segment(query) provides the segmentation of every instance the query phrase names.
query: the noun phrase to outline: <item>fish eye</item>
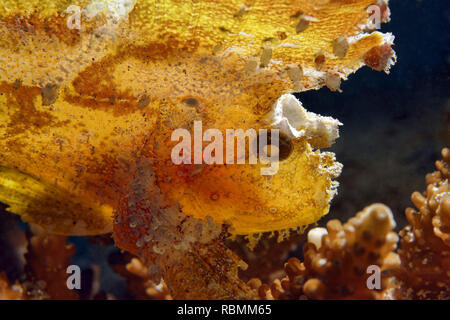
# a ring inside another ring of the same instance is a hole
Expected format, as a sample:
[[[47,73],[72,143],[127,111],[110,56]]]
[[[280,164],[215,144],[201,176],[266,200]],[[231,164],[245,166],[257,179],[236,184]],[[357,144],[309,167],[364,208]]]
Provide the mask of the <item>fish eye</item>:
[[[272,139],[271,130],[267,130],[267,142],[266,146],[263,147],[263,151],[267,157],[269,149],[265,147],[267,146],[278,147],[278,160],[281,161],[286,160],[292,154],[293,148],[293,144],[290,138],[285,134],[281,132],[279,132],[279,136],[278,141],[272,141]],[[257,147],[259,148],[260,135],[259,137],[258,135],[258,143]]]
[[[196,98],[190,97],[186,98],[182,101],[188,106],[192,107],[196,107],[199,105],[199,101]]]

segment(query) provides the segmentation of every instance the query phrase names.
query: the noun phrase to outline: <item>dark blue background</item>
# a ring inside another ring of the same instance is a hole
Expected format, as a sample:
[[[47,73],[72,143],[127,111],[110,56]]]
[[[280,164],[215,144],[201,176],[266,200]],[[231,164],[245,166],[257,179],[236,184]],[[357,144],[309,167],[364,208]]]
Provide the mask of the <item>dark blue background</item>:
[[[388,75],[364,67],[342,84],[343,93],[333,93],[326,88],[297,95],[308,110],[324,115],[333,116],[345,124],[341,129],[341,137],[330,150],[336,153],[338,161],[345,165],[339,180],[341,184],[338,195],[333,202],[330,213],[324,221],[333,218],[345,220],[367,205],[376,202],[382,202],[391,207],[400,226],[405,224],[403,212],[406,207],[411,205],[410,195],[413,190],[425,190],[424,174],[434,170],[434,162],[440,158],[440,149],[449,145],[450,102],[449,98],[450,84],[450,0],[390,0],[391,22],[382,26],[382,32],[392,32],[395,37],[394,49],[397,54],[397,62]]]

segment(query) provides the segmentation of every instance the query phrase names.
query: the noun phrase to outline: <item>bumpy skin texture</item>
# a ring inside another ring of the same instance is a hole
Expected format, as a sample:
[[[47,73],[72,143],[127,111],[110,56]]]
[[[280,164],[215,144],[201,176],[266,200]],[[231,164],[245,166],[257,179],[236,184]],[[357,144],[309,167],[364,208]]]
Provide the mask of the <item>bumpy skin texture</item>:
[[[216,224],[210,218],[204,221],[185,215],[180,209],[179,205],[172,203],[162,196],[160,189],[156,185],[156,178],[150,162],[142,157],[135,167],[131,167],[133,180],[129,187],[133,192],[121,199],[114,226],[114,239],[117,245],[126,250],[141,257],[146,265],[151,265],[150,269],[154,282],[159,282],[162,275],[170,290],[172,296],[176,299],[246,299],[256,297],[255,293],[238,278],[238,267],[246,267],[244,263],[222,243],[227,233],[227,229]],[[149,195],[153,201],[148,200]]]
[[[339,175],[341,167],[330,153],[322,153],[314,148],[329,146],[328,137],[313,135],[292,139],[292,153],[281,163],[277,174],[270,177],[260,175],[261,165],[173,165],[170,152],[176,143],[170,139],[173,129],[184,128],[192,133],[194,120],[202,120],[203,129],[272,129],[266,117],[281,94],[319,88],[326,85],[338,91],[337,83],[364,65],[364,55],[373,48],[391,44],[393,38],[375,31],[367,35],[369,14],[366,10],[370,5],[385,3],[373,0],[307,0],[257,1],[243,7],[240,1],[186,1],[172,0],[150,1],[67,0],[49,1],[7,0],[0,4],[0,166],[0,198],[27,221],[37,223],[53,233],[87,235],[113,231],[117,246],[139,255],[147,263],[155,263],[175,298],[254,298],[255,293],[237,277],[237,268],[245,266],[222,242],[228,231],[235,234],[249,234],[300,227],[314,222],[327,213],[337,185],[333,180]],[[67,20],[74,18],[65,12],[70,5],[81,7],[80,30],[67,28]],[[335,40],[340,37],[348,38],[348,47],[337,56],[333,53]],[[392,51],[389,56],[383,55],[386,71],[395,55]]]
[[[332,155],[312,150],[324,140],[315,136],[295,140],[292,155],[280,164],[279,172],[271,180],[261,176],[259,166],[176,166],[171,163],[170,152],[175,143],[170,141],[170,133],[177,128],[192,130],[193,120],[203,120],[203,129],[271,129],[264,119],[278,97],[285,93],[319,88],[325,84],[328,72],[343,79],[364,65],[363,56],[372,48],[385,44],[390,45],[391,39],[378,32],[362,35],[366,31],[369,15],[365,9],[379,0],[337,1],[259,1],[242,8],[241,1],[200,1],[150,0],[124,1],[117,11],[110,1],[8,1],[0,4],[0,137],[0,164],[11,171],[2,184],[0,199],[8,204],[32,204],[39,202],[40,206],[13,205],[10,210],[21,214],[26,221],[38,223],[54,233],[88,235],[111,231],[112,211],[117,208],[119,199],[127,192],[123,180],[141,148],[152,159],[159,186],[166,197],[181,204],[184,213],[203,219],[210,215],[217,223],[232,222],[234,234],[246,234],[292,228],[312,223],[327,213],[335,185],[332,181],[340,171]],[[65,11],[71,5],[81,7],[80,30],[67,28],[67,21],[74,18]],[[349,48],[340,57],[333,55],[334,40],[342,36],[349,39]],[[23,179],[23,173],[29,176],[36,188],[21,190],[15,184]],[[309,21],[307,28],[300,31],[297,27],[305,19]],[[91,215],[99,215],[99,220],[85,217]],[[59,201],[63,193],[69,201]],[[46,207],[56,209],[48,214]]]
[[[406,215],[410,224],[401,231],[401,247],[398,251],[403,265],[396,274],[402,284],[396,291],[397,297],[401,299],[450,299],[450,198],[449,194],[450,188],[448,180],[450,176],[449,168],[450,164],[450,150],[446,148],[442,152],[443,160],[436,162],[437,171],[426,176],[427,190],[422,194],[418,192],[413,193],[411,198],[417,209],[410,208],[406,210]]]
[[[109,256],[108,260],[114,271],[116,273],[125,278],[127,289],[130,295],[126,297],[127,299],[146,300],[172,300],[172,297],[168,288],[164,280],[157,282],[154,281],[148,271],[150,269],[140,259],[127,252],[117,252]]]
[[[367,268],[372,265],[380,266],[381,271],[386,271],[394,267],[398,262],[397,256],[393,252],[398,240],[397,235],[392,231],[394,226],[392,215],[389,208],[381,204],[373,204],[360,212],[343,225],[337,220],[332,220],[327,223],[327,234],[322,237],[320,248],[310,242],[304,245],[304,262],[291,257],[285,265],[286,278],[273,282],[271,286],[261,285],[258,280],[251,280],[249,284],[258,290],[260,297],[264,299],[380,299],[391,285],[392,277],[382,276],[381,289],[377,290],[372,290],[367,287],[366,279],[370,276],[366,272]]]
[[[172,290],[163,285],[156,287],[152,283],[158,283],[161,270],[157,265],[151,265],[152,274],[148,274],[143,262],[134,258],[126,267],[129,272],[117,271],[129,280],[130,289],[139,297],[165,299],[173,297],[208,298],[215,297],[230,298],[254,298],[256,294],[262,299],[449,299],[449,253],[448,246],[449,222],[448,185],[450,158],[450,149],[442,150],[444,160],[436,162],[437,171],[428,175],[426,179],[428,187],[424,194],[413,192],[412,199],[419,210],[407,209],[406,214],[410,224],[400,232],[401,239],[398,254],[394,253],[397,236],[392,232],[393,224],[388,207],[380,204],[371,205],[343,225],[337,220],[330,221],[327,226],[327,234],[304,245],[304,263],[293,257],[285,264],[286,278],[275,281],[269,286],[256,279],[249,280],[247,288],[236,275],[236,265],[246,266],[224,247],[221,238],[225,235],[213,223],[203,232],[193,218],[179,216],[179,211],[175,210],[163,215],[155,210],[150,216],[146,211],[151,210],[151,204],[138,199],[143,194],[135,193],[130,199],[124,199],[124,208],[128,213],[120,216],[127,220],[123,225],[130,225],[130,229],[126,228],[123,243],[128,239],[127,248],[146,259],[145,264],[158,263],[166,268],[165,276],[171,284]],[[30,251],[35,253],[26,255],[27,262],[42,278],[37,277],[23,284],[12,285],[4,275],[0,273],[0,299],[46,298],[64,288],[60,286],[62,280],[56,274],[63,272],[63,268],[53,268],[52,275],[48,275],[49,260],[52,266],[65,264],[73,251],[65,246],[66,237],[50,236],[37,230],[31,241]],[[362,273],[371,264],[380,265],[382,272],[381,290],[369,290],[366,285],[367,274]],[[152,174],[144,170],[145,162],[140,162],[141,169],[135,177],[137,190],[143,190],[142,185],[151,186]],[[50,280],[55,286],[39,288],[42,279]],[[176,232],[167,233],[168,222],[177,223]],[[152,238],[148,236],[148,229],[161,229],[161,233],[155,232]],[[170,220],[162,224],[161,218]],[[214,233],[215,240],[208,233]]]
[[[248,264],[248,268],[239,272],[240,278],[244,281],[248,281],[253,278],[259,278],[261,281],[269,283],[275,279],[283,276],[284,272],[283,266],[279,261],[286,261],[290,253],[298,248],[299,243],[303,243],[306,238],[306,234],[302,229],[298,233],[292,231],[287,237],[281,240],[282,235],[278,234],[263,234],[255,241],[257,245],[253,248],[249,245],[249,241],[243,237],[237,237],[226,241],[227,246]]]
[[[19,276],[15,284],[11,285],[6,275],[0,272],[0,300],[29,300],[27,299],[36,300],[50,299],[57,300],[72,300],[79,299],[78,292],[68,289],[66,282],[68,275],[66,271],[68,266],[72,264],[70,260],[75,252],[75,247],[71,244],[67,244],[67,237],[49,234],[36,225],[32,225],[26,233],[27,235],[25,242],[26,252],[23,258],[24,264],[23,268],[18,268]],[[15,230],[17,234],[23,231]]]

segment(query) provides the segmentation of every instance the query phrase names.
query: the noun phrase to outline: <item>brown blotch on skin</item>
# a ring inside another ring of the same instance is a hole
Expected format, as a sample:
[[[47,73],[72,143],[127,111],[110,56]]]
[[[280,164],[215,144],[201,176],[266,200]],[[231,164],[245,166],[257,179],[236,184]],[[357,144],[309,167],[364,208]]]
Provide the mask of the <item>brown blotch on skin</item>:
[[[301,80],[303,77],[303,70],[301,66],[293,65],[292,65],[287,69],[287,73],[292,82],[296,82],[301,81]]]
[[[233,16],[234,18],[238,18],[242,17],[247,10],[248,9],[244,6],[242,6]]]
[[[20,79],[16,79],[14,83],[13,82],[13,87],[16,91],[17,90],[22,86],[22,80]]]
[[[8,17],[2,19],[3,24],[11,31],[10,37],[19,36],[18,40],[28,34],[44,33],[49,37],[55,37],[60,41],[69,46],[73,46],[81,41],[81,35],[79,31],[75,29],[72,30],[67,27],[67,17],[61,16],[54,16],[44,20],[36,14],[32,14],[26,17],[19,15]],[[85,22],[83,26],[87,32],[93,29],[92,28],[91,23]]]
[[[374,70],[378,71],[382,71],[387,68],[394,53],[390,45],[386,43],[382,45],[374,47],[367,52],[364,56],[364,63],[368,66]]]
[[[317,70],[321,70],[326,61],[325,56],[322,52],[320,52],[315,56],[314,61],[315,65]]]
[[[59,122],[52,114],[47,111],[41,111],[36,109],[35,104],[35,100],[41,93],[41,88],[37,87],[23,86],[17,87],[16,84],[9,84],[5,82],[0,82],[0,92],[7,95],[6,96],[8,108],[12,114],[10,117],[10,121],[8,124],[8,133],[14,135],[15,135],[29,131],[37,132],[36,131],[48,126],[61,126],[69,121]]]
[[[192,107],[197,107],[199,106],[199,102],[196,98],[190,97],[186,97],[188,98],[183,99],[183,104],[184,102],[187,106]]]
[[[41,91],[42,101],[42,105],[47,106],[51,105],[57,101],[58,95],[59,86],[54,84],[47,84]]]
[[[65,100],[70,103],[93,109],[109,110],[113,110],[115,115],[120,115],[132,112],[135,110],[138,100],[132,93],[117,89],[117,87],[113,80],[114,67],[124,59],[124,55],[119,53],[118,55],[106,57],[100,61],[93,63],[77,75],[72,84],[75,91],[67,92],[65,96]]]
[[[150,104],[150,97],[147,95],[146,94],[142,95],[139,99],[138,104],[137,103],[138,108],[142,109],[146,107]]]
[[[87,108],[105,110],[111,110],[115,116],[119,116],[134,112],[140,104],[139,99],[129,90],[119,89],[117,85],[114,81],[114,73],[116,66],[128,58],[132,57],[144,61],[160,61],[167,60],[169,56],[175,55],[176,56],[182,53],[188,53],[196,50],[198,43],[194,41],[187,43],[172,39],[166,43],[152,43],[146,46],[126,46],[119,49],[117,54],[107,56],[101,60],[94,62],[89,66],[79,73],[72,83],[73,90],[66,92],[64,97],[67,102]],[[111,104],[111,97],[115,98]],[[153,99],[149,96],[150,101]],[[140,102],[144,103],[145,99]]]
[[[258,66],[258,64],[257,60],[253,59],[252,59],[248,61],[245,66],[245,70],[246,74],[251,74],[255,72]]]
[[[291,140],[289,137],[282,133],[280,133],[279,140],[279,160],[282,161],[288,158],[292,153],[293,149],[293,145]]]
[[[284,40],[287,39],[287,36],[285,32],[277,32],[277,34],[280,40]]]

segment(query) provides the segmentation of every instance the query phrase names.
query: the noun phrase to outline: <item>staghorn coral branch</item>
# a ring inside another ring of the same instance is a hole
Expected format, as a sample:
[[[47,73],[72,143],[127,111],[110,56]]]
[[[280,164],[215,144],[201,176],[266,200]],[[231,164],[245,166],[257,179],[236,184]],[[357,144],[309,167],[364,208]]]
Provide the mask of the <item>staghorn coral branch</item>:
[[[342,225],[337,219],[329,221],[326,228],[314,228],[308,234],[308,241],[304,246],[304,262],[291,257],[285,265],[286,277],[267,285],[255,278],[246,285],[237,277],[237,267],[245,265],[222,242],[227,233],[226,227],[212,238],[205,235],[219,227],[211,223],[206,234],[191,232],[201,225],[189,217],[177,215],[177,209],[170,214],[153,211],[151,215],[142,193],[134,193],[127,201],[127,206],[119,217],[126,220],[128,227],[118,226],[116,240],[137,241],[121,243],[146,259],[147,263],[157,263],[162,276],[166,279],[168,287],[163,284],[156,288],[154,284],[155,271],[148,273],[146,264],[134,257],[126,266],[128,277],[132,274],[132,281],[146,289],[147,297],[168,299],[171,295],[176,298],[208,299],[215,298],[252,298],[256,295],[263,299],[449,299],[450,278],[449,221],[449,183],[450,149],[442,149],[442,155],[444,159],[436,162],[437,171],[426,176],[427,189],[425,193],[414,192],[411,198],[418,210],[407,208],[406,213],[409,223],[400,233],[401,239],[398,254],[394,252],[398,239],[397,235],[392,231],[395,225],[389,208],[381,204],[372,204]],[[0,276],[0,297],[11,299],[62,297],[60,290],[61,267],[49,269],[49,264],[61,266],[72,253],[65,243],[65,237],[48,235],[33,227],[34,234],[31,241],[30,252],[25,256],[36,277],[31,281],[11,286],[4,275]],[[145,185],[154,193],[158,190],[152,187],[153,177],[144,160],[137,164],[134,189],[138,190]],[[367,288],[365,271],[369,265],[379,265],[383,273],[381,287],[378,291]],[[147,238],[147,227],[163,228],[167,233],[159,238]],[[50,282],[43,291],[38,287],[43,278]],[[171,232],[174,228],[166,228],[169,223],[177,223],[178,234]],[[53,253],[62,248],[67,254],[57,257]],[[129,232],[131,236],[122,237],[124,232]],[[160,203],[153,208],[162,208]],[[44,276],[50,270],[51,275]],[[137,210],[129,210],[134,206]]]
[[[427,190],[422,194],[418,192],[413,193],[411,199],[417,209],[408,208],[405,213],[410,224],[400,232],[401,238],[399,253],[402,263],[396,275],[400,282],[400,286],[395,291],[396,297],[400,299],[450,299],[450,189],[449,182],[450,150],[446,148],[442,150],[443,160],[435,162],[438,170],[426,176]]]
[[[128,173],[128,164],[136,161],[135,150],[144,144],[149,157],[155,160],[154,169],[164,196],[180,204],[185,214],[204,220],[209,214],[218,224],[233,223],[232,233],[244,235],[299,227],[313,223],[326,214],[337,186],[334,181],[341,168],[330,153],[321,153],[313,148],[328,146],[337,136],[337,130],[323,130],[327,121],[287,121],[284,116],[279,125],[295,125],[292,155],[280,164],[279,173],[269,181],[256,166],[198,167],[193,165],[179,166],[171,163],[171,133],[180,127],[191,131],[193,121],[202,120],[205,129],[271,129],[265,118],[279,98],[289,93],[321,88],[326,85],[332,90],[339,90],[339,83],[364,65],[387,71],[396,57],[391,48],[394,36],[371,30],[368,6],[379,5],[382,15],[381,23],[388,21],[387,0],[301,0],[259,1],[248,7],[242,7],[242,1],[210,1],[140,0],[127,2],[104,0],[100,9],[87,0],[75,1],[3,0],[0,9],[0,55],[3,68],[0,77],[0,136],[0,148],[5,151],[0,154],[0,199],[25,220],[45,227],[53,233],[67,235],[92,235],[112,231],[112,212],[117,209],[117,201],[127,193],[123,179]],[[80,30],[68,28],[66,8],[70,5],[79,5],[83,13]],[[291,98],[285,109],[301,106]],[[303,118],[304,109],[296,118]]]
[[[394,252],[399,237],[393,230],[395,223],[389,208],[381,204],[374,204],[366,208],[343,225],[337,220],[329,221],[326,229],[320,228],[312,229],[308,235],[308,243],[303,246],[304,262],[291,257],[285,265],[286,278],[274,280],[271,285],[264,284],[257,278],[250,280],[248,284],[257,291],[260,299],[446,299],[450,299],[450,188],[449,184],[450,150],[446,148],[442,150],[443,161],[436,161],[437,171],[426,175],[427,189],[424,193],[414,192],[410,198],[418,210],[407,208],[405,213],[409,223],[400,233],[400,246],[397,253]],[[365,271],[369,265],[378,265],[384,271],[381,290],[368,290]]]
[[[126,279],[127,287],[128,291],[133,295],[132,298],[139,300],[171,300],[173,299],[165,282],[162,280],[158,283],[152,280],[151,274],[149,274],[149,269],[139,258],[135,257],[128,253],[116,253],[112,262],[114,271]]]
[[[397,235],[392,231],[395,225],[390,209],[381,204],[374,204],[367,207],[343,225],[337,220],[332,220],[327,223],[327,228],[316,228],[311,230],[308,235],[308,241],[303,248],[305,258],[303,262],[291,257],[285,265],[286,277],[281,280],[275,280],[270,287],[266,286],[258,286],[258,280],[251,280],[250,285],[257,290],[261,298],[268,299],[380,299],[391,285],[391,277],[383,277],[381,290],[370,290],[366,283],[367,276],[366,269],[372,265],[376,265],[386,272],[398,263],[397,256],[392,252],[398,240]]]
[[[178,1],[139,0],[123,10],[113,10],[111,1],[105,1],[103,9],[87,7],[85,13],[96,18],[85,24],[81,32],[65,29],[64,5],[73,1],[42,2],[19,0],[5,0],[0,10],[0,34],[5,44],[1,49],[6,67],[0,78],[0,90],[6,94],[0,102],[0,120],[8,125],[0,126],[0,147],[9,152],[1,153],[0,199],[10,205],[11,210],[55,233],[88,235],[111,231],[112,226],[111,211],[115,213],[114,237],[117,245],[139,256],[145,264],[154,264],[155,279],[162,274],[174,298],[252,298],[257,295],[236,274],[245,264],[222,243],[227,233],[249,234],[300,227],[314,222],[328,212],[329,202],[336,192],[337,184],[332,180],[339,175],[341,167],[330,153],[320,153],[312,148],[327,146],[337,137],[337,121],[312,116],[291,96],[282,94],[320,88],[325,85],[332,90],[339,91],[340,81],[364,65],[387,72],[395,59],[392,49],[393,35],[369,32],[367,6],[377,5],[381,8],[383,21],[388,21],[389,12],[386,1],[364,0],[310,0],[282,1],[274,7],[271,1],[262,1],[249,8],[223,2],[207,1],[181,7]],[[269,178],[261,176],[257,167],[229,167],[175,166],[170,160],[172,146],[168,138],[175,128],[192,128],[193,121],[201,118],[209,128],[232,128],[245,123],[245,129],[271,127],[266,121],[275,104],[288,111],[297,110],[296,121],[283,117],[280,122],[295,132],[291,157],[280,164],[279,175]],[[338,284],[318,282],[314,256],[323,254],[310,248],[311,280],[305,292],[318,297],[331,295],[324,287]],[[276,298],[281,296],[279,287],[288,287],[285,280],[272,291]],[[98,29],[102,19],[115,23]],[[355,287],[350,294],[366,294],[361,288]],[[333,130],[323,130],[324,123],[334,123]],[[37,263],[33,270],[42,278],[41,266]],[[339,257],[339,251],[330,247],[330,252]],[[22,188],[23,181],[34,188]],[[137,146],[146,149],[136,154]],[[55,35],[49,40],[48,31]]]
[[[5,274],[6,273],[0,273],[0,300],[25,300],[26,298],[23,287],[19,284],[11,285],[8,280],[8,279]]]
[[[209,218],[206,222],[184,215],[178,206],[167,202],[157,187],[151,161],[142,157],[131,169],[133,173],[130,188],[131,192],[121,200],[114,227],[114,237],[116,244],[141,258],[146,265],[153,265],[154,282],[159,282],[162,275],[174,299],[241,299],[257,297],[253,291],[243,282],[238,277],[238,268],[243,266],[243,262],[222,243],[227,233],[227,228],[216,224]]]

